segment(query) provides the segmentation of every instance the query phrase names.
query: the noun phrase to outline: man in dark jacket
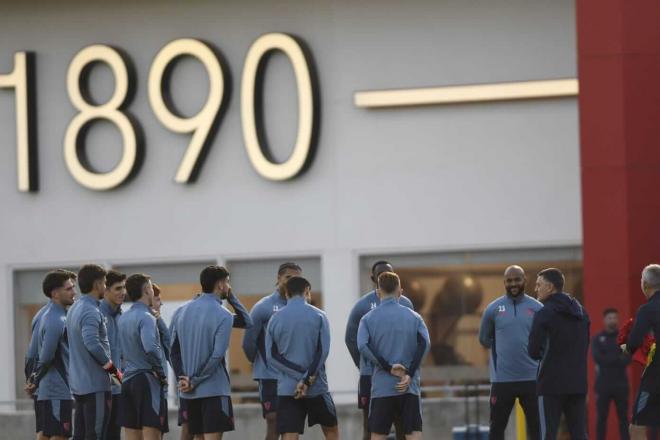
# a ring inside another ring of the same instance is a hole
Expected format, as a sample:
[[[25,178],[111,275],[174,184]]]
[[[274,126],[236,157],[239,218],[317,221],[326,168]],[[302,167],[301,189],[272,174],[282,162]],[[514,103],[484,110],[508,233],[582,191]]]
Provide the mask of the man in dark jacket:
[[[615,402],[619,424],[620,440],[629,440],[628,425],[628,398],[629,388],[627,372],[627,367],[631,360],[630,356],[621,350],[617,342],[619,316],[616,309],[610,308],[603,311],[603,316],[605,329],[592,338],[592,354],[596,367],[596,375],[595,390],[597,397],[596,403],[597,409],[597,440],[606,440],[607,419],[611,400]]]
[[[590,321],[585,310],[576,299],[563,292],[564,277],[560,269],[548,268],[538,274],[535,290],[544,307],[536,313],[529,337],[528,351],[531,358],[541,361],[537,381],[541,430],[541,438],[545,440],[553,440],[557,438],[559,422],[563,411],[572,440],[587,440],[586,425],[587,364]]]
[[[642,376],[638,395],[633,410],[631,433],[633,439],[645,439],[645,427],[660,427],[660,362],[659,355],[652,350],[647,359],[647,365]],[[627,342],[627,351],[632,354],[641,347],[646,336],[650,333],[654,333],[657,346],[660,335],[660,264],[651,264],[643,269],[641,283],[641,288],[648,302],[640,307],[635,318],[633,327]]]

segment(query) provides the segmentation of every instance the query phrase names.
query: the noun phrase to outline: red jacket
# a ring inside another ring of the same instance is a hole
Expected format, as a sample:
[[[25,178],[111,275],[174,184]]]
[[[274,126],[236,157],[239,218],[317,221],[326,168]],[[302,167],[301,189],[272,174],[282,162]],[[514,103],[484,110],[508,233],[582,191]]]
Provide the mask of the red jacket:
[[[655,338],[649,334],[645,336],[644,342],[640,349],[635,352],[632,357],[633,361],[638,363],[644,367],[647,365],[648,357],[650,351],[652,346],[655,342]],[[633,318],[630,318],[628,322],[620,329],[617,339],[617,343],[620,345],[626,344],[634,323]]]

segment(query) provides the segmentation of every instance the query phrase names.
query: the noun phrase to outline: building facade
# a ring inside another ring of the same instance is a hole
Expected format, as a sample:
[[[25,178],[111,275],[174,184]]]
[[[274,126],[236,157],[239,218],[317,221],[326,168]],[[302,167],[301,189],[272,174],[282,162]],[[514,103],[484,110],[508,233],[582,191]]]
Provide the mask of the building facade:
[[[288,259],[300,262],[313,285],[316,302],[327,312],[333,332],[328,381],[338,401],[353,401],[357,375],[343,342],[346,319],[360,293],[370,289],[368,274],[371,263],[383,257],[393,261],[432,332],[433,351],[425,366],[430,385],[485,377],[486,353],[476,344],[476,327],[482,309],[502,291],[500,275],[506,265],[519,262],[531,272],[550,264],[566,269],[570,290],[582,294],[582,238],[577,97],[372,108],[358,104],[357,92],[576,78],[575,4],[571,1],[407,1],[403,2],[293,1],[284,2],[114,2],[102,5],[74,1],[49,4],[22,2],[4,7],[0,19],[0,219],[0,351],[9,355],[0,357],[0,402],[22,398],[22,362],[32,314],[46,301],[39,287],[45,270],[96,262],[128,272],[145,271],[163,286],[167,313],[196,292],[198,272],[208,263],[228,265],[235,290],[248,306],[273,289],[277,264]],[[237,390],[250,390],[249,367],[241,355],[238,332],[231,343],[230,360]],[[16,102],[27,102],[30,112],[17,109]]]

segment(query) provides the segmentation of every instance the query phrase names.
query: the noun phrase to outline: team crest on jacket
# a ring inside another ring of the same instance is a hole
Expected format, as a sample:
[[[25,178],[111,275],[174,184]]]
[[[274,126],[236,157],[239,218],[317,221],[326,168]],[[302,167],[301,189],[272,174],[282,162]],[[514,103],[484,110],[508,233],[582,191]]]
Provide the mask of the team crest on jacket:
[[[498,308],[498,313],[505,313],[506,311],[506,307],[503,305],[499,305]]]
[[[534,316],[535,312],[534,309],[530,308],[529,309],[528,307],[527,312],[529,316]]]

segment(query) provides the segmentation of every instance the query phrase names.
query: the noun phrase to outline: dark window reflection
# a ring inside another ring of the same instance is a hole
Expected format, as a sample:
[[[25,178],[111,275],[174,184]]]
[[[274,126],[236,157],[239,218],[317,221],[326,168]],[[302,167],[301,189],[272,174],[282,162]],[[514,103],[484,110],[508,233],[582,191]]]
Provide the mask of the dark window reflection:
[[[429,328],[432,344],[429,357],[425,363],[429,366],[453,366],[482,367],[485,374],[488,363],[488,352],[479,345],[478,336],[481,314],[490,302],[504,294],[502,275],[507,264],[483,264],[446,267],[409,267],[396,269],[401,276],[405,293],[412,301],[416,309],[424,318]],[[548,261],[528,263],[512,262],[510,264],[521,264],[527,273],[526,293],[535,296],[533,291],[537,273],[543,268],[551,266],[557,267],[564,271],[567,281],[567,291],[580,299],[582,298],[582,262],[566,262]]]

